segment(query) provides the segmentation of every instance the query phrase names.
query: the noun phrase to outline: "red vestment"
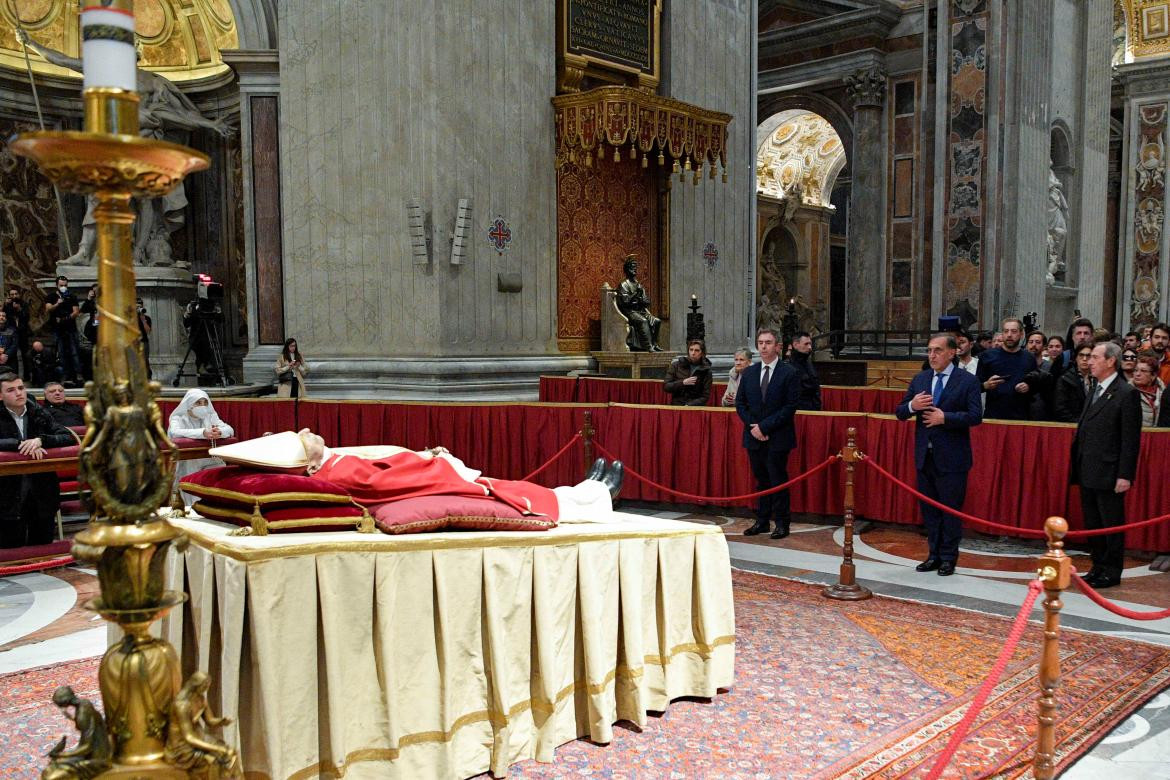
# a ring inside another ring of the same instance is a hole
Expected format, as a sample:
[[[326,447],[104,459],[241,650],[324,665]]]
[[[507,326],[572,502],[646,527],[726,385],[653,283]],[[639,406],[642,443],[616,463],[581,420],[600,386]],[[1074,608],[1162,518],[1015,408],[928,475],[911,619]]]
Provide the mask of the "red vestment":
[[[559,517],[557,498],[553,490],[529,482],[493,479],[481,476],[474,483],[462,478],[451,464],[439,457],[425,458],[411,452],[401,452],[385,458],[368,459],[350,455],[332,455],[313,476],[331,482],[344,489],[360,504],[372,505],[414,497],[447,495],[463,497],[494,498],[527,515],[542,515],[556,521]]]

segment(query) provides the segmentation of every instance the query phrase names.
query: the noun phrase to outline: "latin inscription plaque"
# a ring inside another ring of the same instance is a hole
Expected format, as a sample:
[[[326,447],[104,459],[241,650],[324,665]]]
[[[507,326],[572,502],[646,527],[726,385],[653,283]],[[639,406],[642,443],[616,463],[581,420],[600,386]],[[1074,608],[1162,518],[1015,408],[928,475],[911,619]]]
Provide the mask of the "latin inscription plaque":
[[[607,63],[653,75],[656,67],[654,32],[656,0],[567,0],[567,52],[588,58],[596,62]]]

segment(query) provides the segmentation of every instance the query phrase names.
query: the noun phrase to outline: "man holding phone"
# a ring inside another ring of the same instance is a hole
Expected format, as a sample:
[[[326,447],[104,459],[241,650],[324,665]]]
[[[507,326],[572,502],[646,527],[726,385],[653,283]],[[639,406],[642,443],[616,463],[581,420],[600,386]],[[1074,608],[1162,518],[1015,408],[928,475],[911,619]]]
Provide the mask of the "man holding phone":
[[[676,358],[668,368],[663,386],[664,390],[672,396],[671,405],[700,406],[707,405],[710,395],[712,383],[712,365],[705,355],[705,343],[699,339],[689,340],[687,355]]]

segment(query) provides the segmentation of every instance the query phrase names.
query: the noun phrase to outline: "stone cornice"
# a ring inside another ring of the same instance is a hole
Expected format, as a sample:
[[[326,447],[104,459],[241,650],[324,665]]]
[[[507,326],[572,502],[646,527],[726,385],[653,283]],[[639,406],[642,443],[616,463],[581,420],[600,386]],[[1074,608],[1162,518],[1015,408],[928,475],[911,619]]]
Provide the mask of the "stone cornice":
[[[758,77],[758,94],[763,95],[794,91],[816,86],[839,85],[844,84],[845,78],[858,71],[875,67],[885,69],[885,54],[876,48],[868,48],[821,59],[761,72]]]
[[[1170,57],[1159,57],[1139,60],[1114,66],[1115,83],[1122,88],[1126,96],[1132,96],[1150,94],[1165,94],[1170,91]]]
[[[758,39],[758,57],[762,61],[772,57],[792,55],[796,51],[852,39],[875,36],[885,38],[902,16],[903,9],[891,0],[880,0],[876,6],[838,14],[816,20],[762,33]]]

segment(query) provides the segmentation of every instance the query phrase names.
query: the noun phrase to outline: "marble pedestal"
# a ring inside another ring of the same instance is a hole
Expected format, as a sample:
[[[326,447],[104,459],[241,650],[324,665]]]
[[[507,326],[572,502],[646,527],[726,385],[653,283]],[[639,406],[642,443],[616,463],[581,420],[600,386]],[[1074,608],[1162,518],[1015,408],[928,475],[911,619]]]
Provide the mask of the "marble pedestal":
[[[617,378],[639,379],[644,378],[657,379],[662,378],[670,364],[679,353],[670,351],[654,352],[615,352],[596,351],[590,353],[598,364],[598,370],[604,375]]]
[[[169,386],[187,350],[187,337],[182,322],[183,310],[187,303],[196,297],[195,287],[190,270],[172,267],[147,267],[135,266],[137,295],[141,298],[152,323],[152,331],[149,337],[150,349],[150,365],[154,379]],[[57,271],[69,279],[71,289],[83,300],[86,290],[97,281],[97,266],[59,265]],[[193,369],[193,356],[189,362],[188,369]],[[185,384],[194,384],[193,378]]]

